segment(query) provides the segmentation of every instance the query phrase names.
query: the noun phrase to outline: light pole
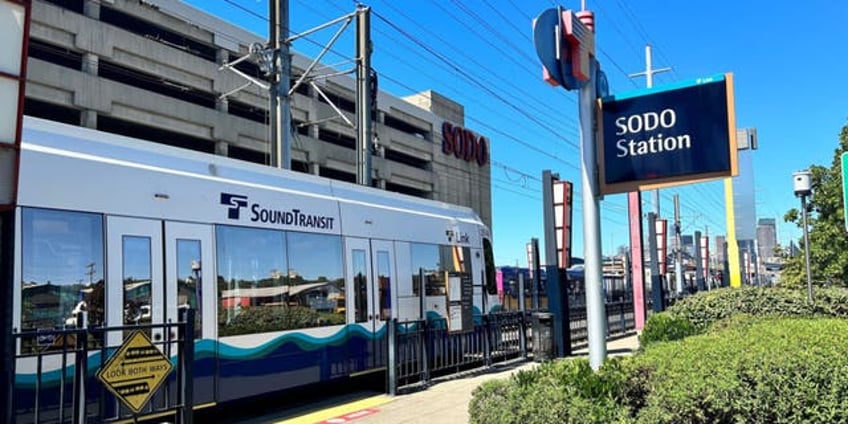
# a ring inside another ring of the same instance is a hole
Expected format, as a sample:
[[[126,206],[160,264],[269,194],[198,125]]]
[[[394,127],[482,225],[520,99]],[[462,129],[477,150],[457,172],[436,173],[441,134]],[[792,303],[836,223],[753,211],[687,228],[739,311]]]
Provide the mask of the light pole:
[[[807,170],[793,173],[793,179],[794,191],[795,195],[801,199],[802,223],[803,227],[806,274],[809,300],[813,302],[813,294],[811,274],[810,263],[810,246],[807,221],[807,210],[806,199],[812,192],[812,185],[811,181],[812,173]]]

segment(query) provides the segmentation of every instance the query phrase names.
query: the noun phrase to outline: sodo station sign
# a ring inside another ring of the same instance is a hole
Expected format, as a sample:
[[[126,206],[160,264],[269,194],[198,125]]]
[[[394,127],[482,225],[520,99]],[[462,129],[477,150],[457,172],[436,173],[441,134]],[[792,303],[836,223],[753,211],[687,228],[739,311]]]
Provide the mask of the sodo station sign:
[[[97,377],[106,387],[111,392],[135,413],[139,412],[169,375],[173,367],[169,359],[153,344],[145,333],[140,331],[134,331],[119,349],[107,362],[98,373]]]
[[[599,158],[601,194],[609,194],[634,191],[737,175],[736,132],[733,104],[732,74],[728,73],[672,85],[606,97],[599,100]]]

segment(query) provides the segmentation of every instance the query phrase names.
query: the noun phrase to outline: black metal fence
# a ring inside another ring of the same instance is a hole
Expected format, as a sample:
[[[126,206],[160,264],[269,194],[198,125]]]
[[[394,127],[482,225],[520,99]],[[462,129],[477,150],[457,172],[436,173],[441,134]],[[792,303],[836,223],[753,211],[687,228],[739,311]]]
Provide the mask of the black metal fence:
[[[389,348],[393,350],[395,365],[389,369],[389,391],[394,394],[398,388],[414,384],[428,384],[433,377],[446,375],[491,365],[495,363],[526,356],[527,319],[523,312],[503,312],[483,316],[481,322],[476,322],[472,331],[462,332],[452,332],[448,330],[445,319],[433,320],[419,320],[400,322],[396,319],[389,326]]]
[[[607,320],[607,335],[610,336],[621,334],[634,330],[635,326],[635,315],[632,301],[620,301],[616,302],[605,303],[605,307]],[[578,345],[586,343],[588,339],[587,312],[585,305],[575,306],[570,308],[570,316],[571,338],[573,345]]]
[[[515,311],[489,314],[482,317],[482,321],[476,324],[473,331],[452,333],[448,330],[444,319],[427,321],[419,320],[400,322],[396,319],[389,325],[389,336],[388,340],[390,364],[394,361],[395,367],[389,366],[389,392],[393,394],[400,388],[412,385],[428,385],[433,378],[482,367],[488,367],[496,363],[517,359],[525,359],[531,354],[544,358],[551,355],[543,349],[549,349],[551,345],[539,337],[550,337],[550,332],[543,334],[533,334],[540,331],[538,318],[533,322],[533,311]],[[635,328],[635,318],[632,301],[606,303],[607,337],[626,334]],[[586,343],[588,337],[585,305],[570,307],[570,324],[572,347]]]
[[[180,323],[148,324],[112,327],[85,327],[86,313],[78,313],[75,318],[76,327],[56,330],[13,331],[13,339],[17,348],[12,367],[18,367],[20,378],[16,378],[11,401],[12,408],[2,416],[7,423],[98,423],[122,421],[134,421],[147,418],[172,416],[177,423],[193,424],[194,310],[183,310]],[[140,412],[136,413],[123,404],[97,377],[97,373],[121,346],[125,338],[135,331],[161,335],[151,343],[168,359],[176,357],[176,367],[167,376]],[[108,344],[110,339],[120,339],[120,344]],[[108,337],[117,333],[120,337]]]

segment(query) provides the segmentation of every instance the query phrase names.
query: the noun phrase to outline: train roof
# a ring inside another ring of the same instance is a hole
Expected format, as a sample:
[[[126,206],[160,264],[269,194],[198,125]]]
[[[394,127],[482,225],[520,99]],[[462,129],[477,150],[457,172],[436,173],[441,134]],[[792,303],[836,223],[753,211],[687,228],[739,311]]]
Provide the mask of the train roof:
[[[22,137],[22,150],[100,161],[107,161],[115,165],[139,168],[192,178],[209,179],[238,185],[336,201],[409,213],[447,217],[454,220],[483,225],[482,221],[471,208],[446,203],[383,190],[284,169],[279,169],[222,156],[175,147],[140,139],[32,117],[25,116]]]

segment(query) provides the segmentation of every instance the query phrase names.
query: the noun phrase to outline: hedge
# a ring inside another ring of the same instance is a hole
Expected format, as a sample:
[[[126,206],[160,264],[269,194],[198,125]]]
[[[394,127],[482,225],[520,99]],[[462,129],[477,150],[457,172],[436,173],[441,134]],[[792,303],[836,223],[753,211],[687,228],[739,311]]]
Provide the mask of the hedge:
[[[776,287],[758,287],[746,286],[739,288],[724,288],[701,293],[682,299],[670,307],[666,312],[652,315],[647,321],[640,339],[640,346],[645,347],[655,342],[662,341],[676,340],[690,335],[703,333],[716,322],[741,314],[760,316],[793,317],[829,317],[848,318],[848,290],[841,288],[819,288],[815,290],[814,302],[810,302],[806,291]]]
[[[844,288],[817,288],[814,294],[814,303],[809,301],[807,292],[802,290],[774,287],[755,287],[748,286],[739,288],[726,288],[702,293],[683,299],[669,308],[669,312],[687,319],[698,329],[705,330],[713,323],[736,314],[769,315],[792,317],[827,316],[831,317],[848,318],[848,291]]]
[[[767,319],[737,316],[723,326],[715,326],[707,334],[690,337],[675,343],[659,344],[630,359],[634,368],[650,375],[650,390],[645,399],[645,406],[634,415],[636,423],[695,423],[740,422],[748,423],[803,422],[817,423],[848,422],[848,356],[848,321],[830,318],[792,319]]]
[[[700,335],[691,336],[677,342],[656,344],[633,356],[610,359],[594,374],[585,359],[567,359],[541,365],[533,370],[517,373],[509,379],[489,382],[475,390],[469,409],[471,423],[697,423],[848,422],[848,331],[848,320],[828,318],[765,318],[738,314]]]
[[[494,380],[484,383],[474,390],[469,406],[470,424],[494,424],[605,423],[627,423],[629,414],[618,391],[629,374],[614,366],[603,367],[602,372],[594,373],[585,358],[544,363],[529,371],[519,371],[508,380]]]

